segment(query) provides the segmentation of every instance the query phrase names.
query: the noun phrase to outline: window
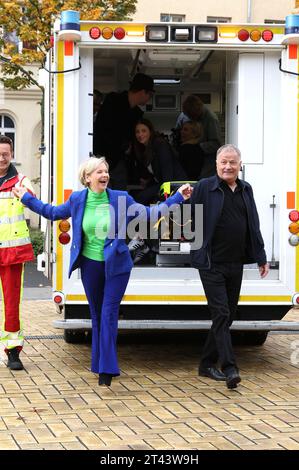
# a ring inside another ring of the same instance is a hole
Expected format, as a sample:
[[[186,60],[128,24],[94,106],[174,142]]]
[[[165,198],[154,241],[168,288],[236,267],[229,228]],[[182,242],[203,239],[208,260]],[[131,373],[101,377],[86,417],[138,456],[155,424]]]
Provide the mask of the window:
[[[13,44],[17,46],[19,42],[19,40],[18,36],[17,36],[15,31],[11,32],[5,31],[4,29],[3,34],[3,39],[5,43]]]
[[[2,40],[1,49],[2,53],[5,49],[5,47],[10,46],[10,53],[14,52],[16,53],[18,52],[19,40],[18,36],[17,36],[15,31],[11,32],[5,31],[5,29],[1,27],[0,35]]]
[[[13,121],[12,118],[7,115],[1,114],[0,115],[0,134],[8,137],[12,139],[14,148],[15,150],[15,126]]]
[[[285,20],[277,20],[269,19],[265,19],[264,22],[266,24],[285,24]]]
[[[168,13],[170,14],[160,14],[160,21],[163,22],[185,22],[185,15],[181,14],[172,14]]]
[[[230,23],[232,19],[231,17],[212,16],[211,16],[207,16],[207,22],[212,23],[216,22],[219,23]]]

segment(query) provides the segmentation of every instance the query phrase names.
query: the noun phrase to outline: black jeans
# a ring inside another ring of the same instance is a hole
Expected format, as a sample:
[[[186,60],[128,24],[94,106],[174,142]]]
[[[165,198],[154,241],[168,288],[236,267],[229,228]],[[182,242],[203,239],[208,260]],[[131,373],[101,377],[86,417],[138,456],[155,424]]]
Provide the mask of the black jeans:
[[[238,302],[241,286],[243,270],[243,265],[240,263],[212,263],[210,270],[200,270],[199,273],[207,299],[212,321],[212,325],[202,352],[201,363],[201,367],[210,367],[219,361],[222,369],[224,373],[228,373],[232,370],[236,369],[236,363],[233,351],[230,331],[229,328],[233,320],[233,316],[237,309]]]

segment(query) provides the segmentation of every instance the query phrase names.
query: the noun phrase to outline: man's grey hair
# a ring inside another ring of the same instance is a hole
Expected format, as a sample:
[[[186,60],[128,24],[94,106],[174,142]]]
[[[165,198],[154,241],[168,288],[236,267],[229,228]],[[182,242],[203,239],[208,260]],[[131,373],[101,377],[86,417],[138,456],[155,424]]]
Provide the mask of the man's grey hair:
[[[241,150],[240,152],[239,148],[232,144],[226,144],[222,146],[217,150],[216,156],[216,160],[220,154],[224,151],[226,150],[230,150],[236,153],[241,160]]]

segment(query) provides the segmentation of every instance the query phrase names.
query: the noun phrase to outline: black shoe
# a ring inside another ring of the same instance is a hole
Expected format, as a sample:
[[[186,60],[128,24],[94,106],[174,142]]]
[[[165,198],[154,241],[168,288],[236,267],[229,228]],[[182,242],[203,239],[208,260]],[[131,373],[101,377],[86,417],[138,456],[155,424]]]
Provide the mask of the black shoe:
[[[226,377],[226,384],[228,389],[233,389],[237,388],[237,384],[241,382],[241,377],[240,377],[238,372],[236,371],[231,371]]]
[[[104,373],[100,373],[99,376],[99,385],[105,385],[109,386],[111,385],[112,377],[114,377],[110,374]]]
[[[9,349],[7,352],[8,359],[7,366],[9,369],[14,370],[22,370],[25,368],[24,367],[20,359],[19,358],[19,352],[18,348],[14,347],[16,348]]]
[[[219,370],[215,367],[204,367],[200,366],[199,369],[198,374],[201,376],[208,377],[214,380],[219,381],[224,381],[226,380],[226,376]]]

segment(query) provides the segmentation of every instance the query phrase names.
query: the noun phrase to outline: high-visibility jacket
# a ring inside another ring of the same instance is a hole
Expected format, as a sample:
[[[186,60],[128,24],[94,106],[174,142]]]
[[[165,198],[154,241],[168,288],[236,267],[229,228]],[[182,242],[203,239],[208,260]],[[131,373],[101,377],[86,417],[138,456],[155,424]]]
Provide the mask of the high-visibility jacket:
[[[24,186],[34,195],[34,191],[28,178],[19,173],[13,168],[12,176],[5,181],[0,187],[0,265],[4,266],[26,262],[34,259],[34,255],[32,246],[29,235],[29,230],[25,218],[24,211],[24,207],[20,201],[16,198],[12,192],[13,187]]]

